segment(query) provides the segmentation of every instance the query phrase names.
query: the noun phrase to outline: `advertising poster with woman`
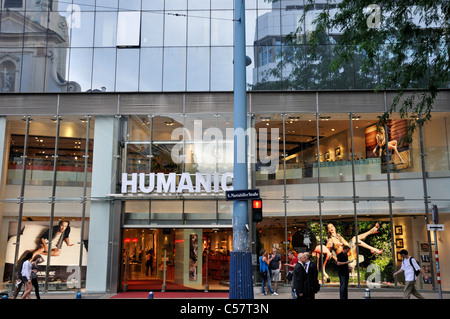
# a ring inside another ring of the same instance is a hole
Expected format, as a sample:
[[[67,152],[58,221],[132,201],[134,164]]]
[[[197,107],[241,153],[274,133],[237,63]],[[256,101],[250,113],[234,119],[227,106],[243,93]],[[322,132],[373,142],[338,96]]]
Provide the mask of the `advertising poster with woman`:
[[[320,226],[318,222],[307,222],[306,229],[302,229],[293,235],[292,239],[293,249],[299,252],[308,251],[317,261],[319,274],[323,272],[323,278],[325,282],[339,282],[338,276],[337,259],[337,255],[342,251],[344,246],[349,246],[350,248],[348,259],[352,261],[350,265],[352,269],[350,275],[355,281],[357,277],[357,271],[359,268],[361,281],[369,280],[372,273],[370,269],[377,268],[380,272],[377,277],[387,281],[391,281],[393,265],[392,255],[390,225],[389,223],[380,221],[362,221],[358,223],[357,233],[354,228],[354,222],[346,221],[328,221],[322,223],[322,236],[320,236]]]
[[[404,142],[403,138],[407,132],[407,120],[390,120],[387,124],[387,134],[388,140],[386,140],[386,133],[384,127],[380,126],[379,127],[375,124],[368,127],[365,130],[366,158],[381,158],[382,164],[386,164],[386,155],[389,151],[391,168],[399,170],[405,169],[411,166],[410,161],[410,151],[408,143]]]
[[[81,276],[81,280],[85,279],[87,260],[87,245],[88,231],[86,226],[84,232],[82,258],[82,269],[77,271],[80,261],[81,221],[71,221],[63,219],[55,221],[51,229],[47,221],[30,221],[22,222],[17,260],[25,253],[30,252],[34,255],[40,255],[44,259],[40,266],[40,271],[38,278],[41,282],[47,275],[50,282],[57,282],[66,283],[69,289],[73,285],[70,281],[74,280],[78,282],[78,276]],[[7,246],[6,251],[4,281],[11,281],[13,265],[16,259],[15,255],[16,251],[16,243],[18,239],[17,228],[17,222],[11,222],[9,226]],[[49,268],[45,273],[48,258],[50,258]]]

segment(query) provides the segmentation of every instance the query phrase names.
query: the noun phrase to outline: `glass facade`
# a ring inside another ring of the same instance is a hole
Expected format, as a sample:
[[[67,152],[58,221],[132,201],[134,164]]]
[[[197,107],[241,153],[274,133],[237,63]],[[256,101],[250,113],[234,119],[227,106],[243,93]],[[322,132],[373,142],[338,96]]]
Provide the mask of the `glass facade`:
[[[5,163],[6,170],[2,214],[3,228],[7,237],[3,271],[3,282],[10,281],[14,273],[18,270],[16,266],[18,260],[28,251],[41,255],[44,261],[38,274],[38,280],[45,289],[52,290],[80,289],[86,275],[87,255],[87,243],[89,231],[89,223],[86,217],[89,213],[91,172],[92,174],[93,122],[89,117],[61,117],[49,118],[44,116],[8,117],[5,141],[8,149]],[[65,228],[61,229],[62,224]]]
[[[259,189],[263,198],[263,221],[252,224],[253,249],[256,254],[260,248],[277,247],[285,259],[286,250],[309,251],[323,262],[323,283],[331,285],[337,281],[334,259],[343,243],[352,244],[355,261],[351,284],[358,286],[395,286],[392,269],[400,262],[397,255],[400,249],[406,248],[422,258],[420,263],[431,276],[433,267],[425,225],[431,222],[432,204],[439,208],[440,223],[447,223],[447,195],[445,191],[449,170],[446,150],[449,139],[440,137],[436,146],[436,134],[447,129],[448,112],[434,113],[434,123],[415,133],[411,144],[401,143],[405,128],[403,119],[392,119],[387,126],[388,145],[377,144],[377,113],[249,113],[249,122],[256,134],[254,144],[250,143],[250,156],[256,159],[248,166],[252,186]],[[232,142],[226,139],[226,129],[233,125],[231,113],[122,116],[116,119],[123,127],[120,151],[124,159],[117,170],[129,180],[134,173],[139,177],[137,194],[132,194],[129,186],[123,193],[122,247],[125,252],[120,289],[133,289],[135,280],[159,280],[164,275],[171,286],[184,278],[175,267],[179,251],[185,251],[188,235],[197,234],[197,245],[202,245],[203,259],[195,272],[202,270],[203,278],[184,284],[194,290],[228,280],[223,268],[214,270],[215,259],[228,261],[232,243],[231,231],[232,203],[224,199],[224,190],[232,184],[232,176],[224,177],[232,168],[229,158]],[[3,225],[7,230],[6,253],[3,282],[11,280],[14,264],[24,251],[31,250],[47,256],[49,271],[41,279],[47,290],[77,289],[85,286],[91,201],[96,200],[90,196],[93,157],[95,117],[7,117],[6,139],[9,143],[5,193],[3,200]],[[68,241],[59,246],[44,248],[45,231],[65,222],[71,226]],[[426,159],[426,190],[423,185],[422,160],[420,155],[424,150],[429,154]],[[152,249],[152,271],[147,276],[147,259],[143,256]],[[430,198],[426,215],[423,200],[425,190]],[[431,289],[433,284],[421,282],[420,288]],[[170,174],[174,174],[173,185],[169,185]],[[445,266],[447,259],[441,258],[441,267]],[[222,139],[212,140],[213,133]],[[421,135],[425,149],[420,148]],[[275,135],[273,140],[264,135]],[[445,252],[445,243],[439,248]],[[186,174],[193,184],[187,183]],[[158,190],[161,178],[164,182]]]
[[[0,68],[3,73],[1,81],[3,92],[136,92],[205,91],[233,91],[233,17],[234,0],[212,1],[127,1],[123,0],[97,1],[85,0],[36,2],[28,0],[10,2],[3,0],[0,27],[0,52],[5,55],[0,59]],[[252,61],[247,72],[248,89],[257,90],[373,89],[383,82],[383,72],[379,66],[365,74],[361,73],[361,56],[357,56],[334,73],[328,69],[339,32],[331,30],[328,37],[324,36],[318,49],[318,58],[312,58],[304,41],[313,20],[324,8],[319,5],[310,10],[304,23],[300,25],[299,19],[303,13],[304,6],[301,1],[289,0],[270,1],[260,0],[246,0],[246,37],[247,55]],[[286,40],[288,35],[296,32],[300,26],[305,34],[297,34],[294,41]],[[386,49],[379,52],[379,62],[387,58]]]
[[[233,117],[233,0],[151,0],[129,0],[13,1],[1,0],[0,25],[0,141],[3,145],[2,185],[0,215],[0,286],[12,290],[21,255],[28,250],[45,256],[38,279],[45,290],[139,290],[139,280],[158,289],[227,289],[229,257],[232,246],[232,201],[225,200],[225,191],[232,188],[234,144]],[[357,59],[333,74],[328,69],[335,33],[320,48],[319,60],[311,60],[300,37],[294,45],[285,37],[296,30],[304,7],[301,1],[246,0],[246,51],[252,62],[247,68],[248,108],[248,186],[259,189],[263,200],[263,221],[253,223],[249,213],[250,248],[256,260],[260,250],[276,247],[286,263],[288,250],[309,251],[318,262],[322,284],[339,285],[335,260],[343,244],[350,244],[353,259],[352,286],[401,287],[403,279],[391,277],[400,264],[399,249],[408,249],[432,279],[418,284],[423,289],[435,289],[437,284],[433,244],[439,243],[441,269],[448,269],[447,232],[427,233],[427,224],[433,223],[432,209],[439,210],[439,224],[449,225],[450,146],[448,89],[440,91],[432,122],[414,133],[410,143],[404,143],[407,120],[394,113],[384,128],[375,125],[392,97],[390,92],[375,94],[370,91],[383,80],[380,69],[362,76]],[[101,287],[89,288],[89,272],[108,275]],[[101,259],[105,263],[88,262],[88,251]],[[446,281],[442,280],[444,290],[450,289]],[[322,8],[316,7],[311,14],[317,14]],[[442,271],[441,278],[450,278]]]

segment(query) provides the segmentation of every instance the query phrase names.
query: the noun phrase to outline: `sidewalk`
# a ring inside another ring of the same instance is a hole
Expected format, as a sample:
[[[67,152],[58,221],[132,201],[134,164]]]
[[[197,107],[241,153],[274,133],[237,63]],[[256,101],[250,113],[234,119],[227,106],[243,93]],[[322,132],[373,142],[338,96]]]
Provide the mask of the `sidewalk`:
[[[376,288],[370,290],[370,299],[403,299],[403,288]],[[267,296],[262,295],[260,287],[255,287],[254,294],[254,299],[291,299],[290,287],[283,287],[278,289],[278,296],[266,295]],[[339,287],[321,287],[320,291],[316,295],[316,299],[339,299]],[[350,299],[365,299],[365,288],[349,288],[348,293]],[[439,299],[439,293],[431,291],[419,291],[425,299]],[[450,299],[450,293],[442,293],[442,299]],[[410,299],[416,299],[413,295]]]
[[[76,292],[50,292],[41,294],[41,300],[36,300],[33,293],[30,300],[0,300],[0,313],[9,314],[8,310],[19,311],[27,311],[32,308],[51,309],[52,313],[63,313],[69,316],[77,316],[84,317],[97,314],[107,316],[111,314],[118,316],[141,315],[141,311],[145,315],[158,315],[162,309],[165,317],[182,319],[187,317],[192,318],[205,318],[209,317],[214,319],[225,318],[265,319],[270,319],[297,315],[305,317],[320,314],[333,314],[338,308],[350,316],[361,314],[366,318],[383,316],[387,313],[398,311],[404,317],[414,317],[420,314],[425,308],[432,310],[435,315],[449,309],[450,292],[443,294],[443,300],[439,300],[438,293],[421,291],[426,300],[417,300],[414,296],[409,300],[402,300],[403,289],[371,289],[371,300],[365,299],[365,289],[359,288],[349,288],[349,300],[340,300],[338,287],[322,287],[315,300],[291,300],[290,287],[279,287],[278,296],[261,295],[261,287],[256,286],[254,290],[254,300],[229,300],[227,292],[153,292],[154,298],[149,300],[149,291],[110,294],[96,293],[82,293],[78,299]]]
[[[158,299],[228,299],[227,292],[210,292],[206,293],[202,292],[163,292],[155,291],[153,298]],[[149,292],[117,293],[118,294],[100,293],[91,293],[81,292],[81,299],[149,299]],[[371,299],[402,299],[403,293],[403,288],[379,288],[370,290]],[[266,295],[262,295],[261,291],[261,287],[254,287],[254,300],[291,299],[290,287],[279,287],[278,292],[278,296]],[[316,299],[339,299],[339,287],[322,287],[320,291],[316,296]],[[40,294],[42,299],[77,299],[77,293],[73,292],[48,292]],[[349,288],[349,299],[365,299],[365,288]],[[419,291],[427,299],[439,299],[439,292],[427,291]],[[450,292],[442,292],[442,299],[450,299]],[[413,295],[410,299],[416,299]],[[35,298],[34,293],[31,298]]]

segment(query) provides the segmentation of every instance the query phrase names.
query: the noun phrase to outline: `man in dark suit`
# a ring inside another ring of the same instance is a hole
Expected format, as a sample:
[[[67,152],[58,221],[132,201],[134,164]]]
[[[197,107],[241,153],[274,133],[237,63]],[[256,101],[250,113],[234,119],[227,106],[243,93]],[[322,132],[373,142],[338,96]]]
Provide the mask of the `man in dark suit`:
[[[299,253],[297,257],[298,257],[298,262],[294,269],[293,274],[293,287],[296,291],[297,299],[308,299],[309,294],[308,281],[308,280],[305,268],[305,258],[304,253]]]
[[[308,291],[308,299],[315,299],[315,294],[319,291],[320,287],[320,285],[318,279],[318,274],[317,265],[313,262],[310,259],[310,254],[307,252],[304,253],[305,259],[305,270],[307,275]]]

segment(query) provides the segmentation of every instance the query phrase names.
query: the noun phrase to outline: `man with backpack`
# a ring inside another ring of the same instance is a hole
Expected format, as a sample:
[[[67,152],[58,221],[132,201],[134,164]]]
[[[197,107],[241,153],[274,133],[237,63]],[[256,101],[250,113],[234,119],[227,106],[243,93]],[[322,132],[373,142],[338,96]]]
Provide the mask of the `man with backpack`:
[[[411,256],[408,255],[408,250],[403,249],[399,252],[403,259],[401,269],[393,274],[394,277],[400,273],[404,271],[405,281],[405,286],[404,290],[403,299],[410,299],[410,295],[412,294],[421,300],[425,298],[416,290],[415,286],[416,278],[421,272],[425,280],[428,280],[428,277],[423,270],[418,264],[416,260]]]

